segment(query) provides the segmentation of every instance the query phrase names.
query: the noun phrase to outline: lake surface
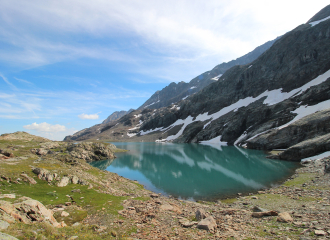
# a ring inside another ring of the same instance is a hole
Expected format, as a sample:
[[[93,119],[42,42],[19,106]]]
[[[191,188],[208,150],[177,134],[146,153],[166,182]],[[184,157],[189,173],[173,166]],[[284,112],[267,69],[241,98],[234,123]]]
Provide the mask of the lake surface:
[[[144,185],[146,189],[166,195],[171,195],[182,199],[197,200],[214,200],[232,196],[238,193],[248,193],[278,185],[293,174],[295,169],[300,166],[298,163],[266,159],[266,154],[262,151],[240,148],[233,146],[224,146],[193,144],[151,143],[127,143],[122,142],[118,143],[113,143],[119,148],[126,149],[130,152],[116,154],[117,158],[114,160],[97,161],[90,164],[101,169],[116,173],[131,180],[135,180]]]

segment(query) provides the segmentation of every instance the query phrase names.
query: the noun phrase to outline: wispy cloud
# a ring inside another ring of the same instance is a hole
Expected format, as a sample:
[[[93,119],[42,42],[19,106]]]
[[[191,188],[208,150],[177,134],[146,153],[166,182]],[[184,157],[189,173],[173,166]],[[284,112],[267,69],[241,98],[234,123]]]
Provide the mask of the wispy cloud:
[[[34,84],[26,80],[14,77],[14,79],[18,80],[17,81],[31,85],[32,85]]]
[[[0,77],[4,80],[4,82],[10,86],[13,90],[17,90],[17,88],[10,82],[9,81],[2,73],[0,73]]]
[[[8,49],[4,48],[0,50],[0,60],[24,67],[33,67],[85,57],[109,61],[128,62],[132,64],[145,61],[148,57],[145,53],[164,55],[175,61],[188,61],[202,55],[206,56],[202,61],[208,61],[213,64],[231,60],[250,51],[255,47],[282,34],[298,25],[307,21],[309,17],[328,4],[327,0],[321,0],[311,5],[307,2],[280,0],[268,3],[258,0],[245,1],[241,0],[226,1],[210,0],[208,2],[183,0],[153,1],[148,0],[144,1],[116,0],[111,1],[99,0],[94,1],[74,0],[66,1],[62,0],[50,2],[39,0],[29,2],[19,0],[14,3],[10,1],[1,1],[0,6],[0,32],[1,40],[12,47]],[[169,64],[163,63],[163,69],[168,68]],[[280,11],[282,18],[277,18]],[[71,11],[73,5],[76,11]],[[79,43],[74,39],[80,39]]]

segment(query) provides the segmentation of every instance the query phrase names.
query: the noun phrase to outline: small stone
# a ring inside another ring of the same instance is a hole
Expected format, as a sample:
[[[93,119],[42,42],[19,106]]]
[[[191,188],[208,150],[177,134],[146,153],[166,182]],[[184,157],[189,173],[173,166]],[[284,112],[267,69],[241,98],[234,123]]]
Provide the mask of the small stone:
[[[252,210],[254,212],[268,212],[268,210],[266,209],[261,208],[257,206],[254,206]]]
[[[67,239],[69,240],[73,240],[78,238],[78,236],[71,236],[71,237]]]
[[[197,224],[197,228],[201,229],[210,230],[208,231],[213,231],[217,226],[216,222],[212,216],[210,216],[202,220]]]
[[[1,220],[0,221],[0,230],[4,230],[8,228],[10,225],[8,222]]]
[[[197,224],[199,223],[194,221],[190,222],[186,219],[180,219],[179,222],[183,227],[188,228],[193,226]]]
[[[252,196],[251,199],[258,199],[258,197],[256,196]]]
[[[115,237],[117,236],[117,232],[113,230],[111,230],[111,234],[114,238]]]
[[[314,234],[315,232],[315,235],[319,236],[323,236],[327,235],[325,231],[321,230],[315,230]]]
[[[0,198],[8,198],[12,199],[16,198],[15,194],[2,194],[1,196],[0,194]]]
[[[206,218],[207,216],[204,210],[202,209],[197,209],[196,213],[195,214],[196,219],[199,221],[201,221],[201,220]]]
[[[37,182],[31,177],[30,177],[26,174],[21,174],[21,176],[27,180],[32,184],[37,184]]]
[[[18,239],[10,235],[3,233],[0,232],[0,239],[5,240],[18,240]]]
[[[66,217],[70,215],[68,212],[64,211],[62,211],[61,215],[62,217]]]
[[[63,187],[68,185],[70,179],[67,177],[63,177],[57,185],[59,187]]]
[[[154,198],[158,198],[160,196],[157,194],[150,194],[150,197]]]
[[[82,224],[78,222],[77,222],[75,223],[70,226],[75,227],[76,227]]]
[[[283,212],[279,214],[277,220],[279,222],[285,222],[283,223],[293,222],[293,219],[288,212]]]
[[[279,214],[275,211],[268,211],[266,212],[256,212],[252,213],[252,217],[259,218],[266,216],[276,216]]]
[[[80,179],[76,176],[72,176],[71,180],[72,184],[78,184],[79,180]]]

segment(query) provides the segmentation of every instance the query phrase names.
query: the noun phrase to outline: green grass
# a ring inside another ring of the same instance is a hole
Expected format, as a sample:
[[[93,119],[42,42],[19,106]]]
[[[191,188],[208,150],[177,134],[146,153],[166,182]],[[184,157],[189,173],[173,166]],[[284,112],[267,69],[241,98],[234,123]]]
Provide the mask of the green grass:
[[[297,186],[301,187],[302,184],[307,182],[313,179],[314,179],[317,174],[315,173],[300,173],[299,176],[291,180],[287,181],[282,185],[285,186],[289,187],[293,186]]]

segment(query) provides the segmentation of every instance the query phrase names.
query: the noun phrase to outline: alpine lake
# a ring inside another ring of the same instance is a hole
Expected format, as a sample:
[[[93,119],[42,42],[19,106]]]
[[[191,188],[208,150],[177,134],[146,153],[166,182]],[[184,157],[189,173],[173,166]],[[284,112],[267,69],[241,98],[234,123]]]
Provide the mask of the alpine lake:
[[[92,166],[115,173],[126,178],[137,181],[147,189],[168,196],[170,195],[177,198],[196,201],[200,200],[211,201],[237,196],[238,193],[244,194],[253,193],[260,190],[276,186],[282,183],[293,174],[300,164],[295,162],[282,161],[269,159],[266,158],[267,154],[263,151],[246,149],[233,146],[228,146],[193,144],[185,144],[142,142],[115,142],[114,144],[119,148],[129,150],[128,152],[122,153],[116,153],[117,158],[113,160],[98,161],[90,163]]]

